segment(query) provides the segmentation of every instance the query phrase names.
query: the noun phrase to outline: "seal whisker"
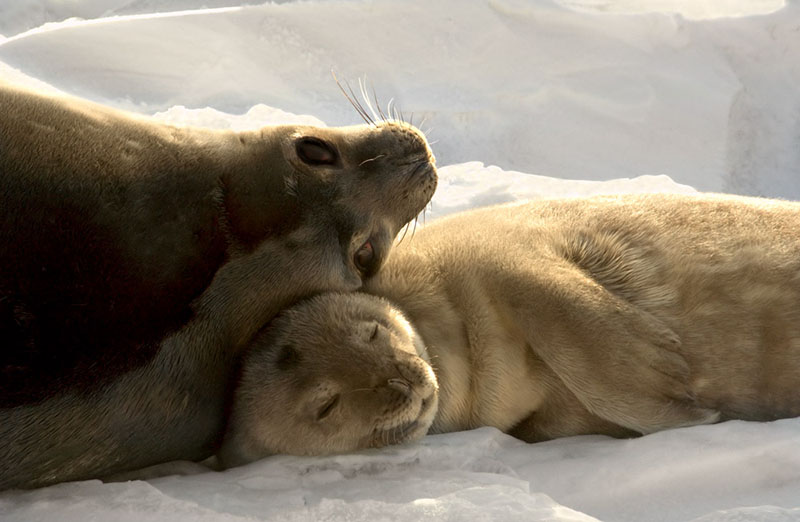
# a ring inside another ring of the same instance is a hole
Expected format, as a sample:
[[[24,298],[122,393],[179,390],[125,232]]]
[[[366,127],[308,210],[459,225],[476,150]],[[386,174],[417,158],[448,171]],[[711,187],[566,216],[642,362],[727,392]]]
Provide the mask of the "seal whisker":
[[[349,95],[340,82],[336,76],[334,70],[331,70],[334,80],[341,91],[346,98],[366,123],[374,125],[374,121],[371,120],[366,112],[360,104],[356,101],[355,96],[352,89],[347,81],[346,83],[351,95]]]
[[[349,83],[347,85],[349,90],[351,94],[356,107],[369,124],[375,125],[376,123],[372,117],[358,100],[356,95]]]
[[[411,240],[413,240],[416,230],[418,222],[418,215],[414,220],[414,226],[412,230]]]
[[[410,225],[410,220],[405,226],[403,230],[403,233],[399,240],[396,244],[401,244],[406,235],[408,231],[408,229]]]
[[[396,110],[393,111],[393,109],[392,105],[394,101],[394,98],[390,98],[389,102],[387,104],[387,112],[389,115],[391,119],[397,119],[396,116]]]
[[[383,157],[385,157],[385,154],[379,154],[379,155],[372,158],[367,159],[358,164],[360,165],[358,166],[362,166],[367,163],[374,161]]]
[[[359,388],[355,389],[349,390],[342,392],[341,391],[341,395],[344,395],[357,392],[363,392],[365,391],[370,392],[374,389],[372,388]]]
[[[398,106],[396,103],[393,106],[393,108],[394,118],[399,121],[405,123],[405,117],[402,111]]]
[[[376,108],[383,121],[387,121],[389,118],[382,112],[379,101],[378,100],[376,91],[374,87],[375,86],[373,86],[372,90]]]
[[[352,87],[349,82],[345,82],[350,93],[350,97],[349,95],[348,98],[356,109],[360,113],[367,123],[375,125],[375,122],[368,112],[366,110],[358,99]]]
[[[378,120],[380,117],[376,112],[370,101],[369,96],[367,92],[366,81],[359,78],[359,86],[362,97],[368,109],[370,110],[373,120]]]
[[[374,125],[374,122],[369,115],[364,109],[359,102],[345,93],[345,95],[360,115],[365,122]],[[356,96],[353,92],[351,87],[348,84],[348,88],[352,96]]]

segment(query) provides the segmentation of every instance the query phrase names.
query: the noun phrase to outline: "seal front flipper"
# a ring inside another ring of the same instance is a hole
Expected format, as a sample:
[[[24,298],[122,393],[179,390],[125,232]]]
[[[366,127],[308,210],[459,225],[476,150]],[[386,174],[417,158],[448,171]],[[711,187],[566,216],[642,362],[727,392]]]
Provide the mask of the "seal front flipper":
[[[524,330],[531,348],[557,375],[567,387],[590,412],[604,419],[641,433],[647,433],[667,428],[715,422],[718,418],[718,413],[693,406],[693,395],[689,386],[689,367],[679,351],[680,343],[678,336],[656,318],[610,292],[578,268],[564,260],[549,260],[538,265],[536,271],[528,267],[505,271],[501,276],[512,280],[502,282],[504,288],[517,288],[517,292],[507,295],[510,311]]]

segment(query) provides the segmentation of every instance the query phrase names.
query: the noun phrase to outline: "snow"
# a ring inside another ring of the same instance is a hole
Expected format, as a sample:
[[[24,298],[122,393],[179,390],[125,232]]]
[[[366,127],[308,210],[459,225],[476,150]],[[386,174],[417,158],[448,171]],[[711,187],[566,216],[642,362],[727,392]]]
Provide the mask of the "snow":
[[[384,106],[393,97],[400,108],[429,130],[441,165],[477,160],[503,168],[563,178],[601,180],[660,173],[696,189],[800,198],[800,188],[795,179],[800,161],[800,100],[796,87],[800,82],[799,4],[795,1],[779,9],[780,1],[726,1],[731,15],[745,10],[766,14],[693,20],[677,13],[712,4],[673,0],[675,11],[629,13],[637,3],[625,0],[623,13],[609,13],[600,0],[562,0],[569,8],[552,0],[493,0],[489,1],[343,0],[236,6],[224,1],[203,2],[214,9],[168,13],[170,7],[183,9],[188,1],[152,0],[140,4],[158,14],[135,14],[136,3],[117,0],[90,0],[82,10],[116,15],[107,20],[67,21],[13,35],[26,24],[13,23],[0,50],[0,61],[76,94],[150,114],[178,105],[240,113],[259,103],[297,114],[310,114],[333,126],[358,121],[331,78],[331,71],[352,83],[366,74]],[[25,6],[41,4],[47,13],[69,4],[52,0],[29,0]],[[10,19],[17,1],[5,8]]]
[[[237,0],[3,0],[0,9],[0,78],[71,93],[176,123],[245,130],[269,123],[348,125],[359,121],[333,80],[330,71],[357,88],[364,75],[385,108],[390,98],[427,131],[440,167],[440,183],[426,220],[475,206],[531,198],[618,192],[709,190],[800,199],[800,2],[775,0],[436,0],[326,0],[269,3]],[[0,493],[0,520],[234,521],[245,520],[411,520],[800,521],[800,418],[766,423],[733,422],[668,431],[626,441],[591,435],[528,445],[490,428],[428,437],[416,444],[323,458],[273,457],[219,474],[197,463],[168,463],[115,482],[85,481],[32,491]]]
[[[172,464],[172,470],[183,474],[145,480],[104,484],[96,481],[63,484],[31,492],[13,492],[0,495],[0,517],[5,521],[45,520],[56,515],[61,522],[88,520],[90,514],[98,520],[233,521],[245,520],[452,521],[472,520],[647,521],[670,520],[734,521],[799,521],[798,496],[800,489],[800,421],[791,419],[767,423],[734,422],[667,431],[627,441],[596,436],[576,437],[529,445],[491,428],[427,437],[420,443],[346,455],[312,458],[278,456],[219,473],[191,463]]]

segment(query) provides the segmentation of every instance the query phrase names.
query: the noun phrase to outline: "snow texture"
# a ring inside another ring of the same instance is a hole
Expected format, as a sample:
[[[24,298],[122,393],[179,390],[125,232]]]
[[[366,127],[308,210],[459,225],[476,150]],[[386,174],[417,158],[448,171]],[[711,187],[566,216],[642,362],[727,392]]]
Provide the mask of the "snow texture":
[[[716,4],[683,0],[603,2],[591,0],[494,0],[488,1],[426,0],[343,0],[236,6],[224,0],[202,2],[217,9],[167,13],[163,11],[187,8],[186,0],[92,0],[82,3],[59,0],[5,0],[1,20],[9,20],[5,42],[0,48],[0,61],[77,94],[150,114],[178,105],[240,113],[259,103],[297,114],[311,114],[331,125],[353,123],[357,118],[332,81],[331,70],[350,82],[366,74],[384,107],[392,96],[399,107],[430,131],[441,165],[475,160],[509,169],[564,178],[601,180],[663,173],[678,182],[706,190],[800,198],[797,166],[800,161],[800,59],[800,4],[796,0],[781,8],[777,0],[726,0],[732,15],[747,9],[759,15],[691,20],[670,12],[629,13],[639,4],[653,4],[662,11],[667,3],[696,16]],[[78,16],[121,15],[105,20],[69,21],[12,35],[29,24],[14,19],[59,20],[72,3]],[[137,6],[159,14],[135,14]],[[617,4],[621,13],[607,11]]]
[[[616,192],[670,192],[719,191],[800,199],[800,2],[775,0],[470,0],[327,0],[265,3],[237,0],[3,0],[0,9],[0,78],[74,94],[181,124],[241,129],[272,123],[347,125],[358,121],[331,78],[331,70],[356,87],[366,73],[384,108],[390,98],[427,131],[440,166],[440,184],[426,220],[468,208],[520,199]],[[86,481],[32,491],[0,493],[0,520],[119,521],[380,520],[749,521],[800,521],[800,418],[766,423],[733,422],[667,431],[631,440],[579,436],[530,446],[490,428],[428,437],[418,444],[323,458],[273,457],[220,474],[196,463],[168,463],[112,482]]]

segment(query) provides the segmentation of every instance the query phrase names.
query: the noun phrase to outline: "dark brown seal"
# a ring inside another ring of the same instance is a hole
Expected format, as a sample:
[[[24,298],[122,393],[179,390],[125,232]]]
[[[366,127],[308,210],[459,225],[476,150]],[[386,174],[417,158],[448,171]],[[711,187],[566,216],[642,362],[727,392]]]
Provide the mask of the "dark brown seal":
[[[352,450],[420,438],[422,434],[494,426],[529,442],[589,433],[628,436],[722,419],[771,420],[800,414],[800,203],[720,195],[633,195],[535,202],[481,209],[434,222],[417,233],[413,242],[400,244],[380,273],[365,283],[364,293],[319,295],[282,313],[248,349],[221,457],[227,466],[275,453],[317,454]],[[288,429],[273,429],[277,418]]]
[[[36,486],[66,480],[94,477],[172,459],[201,459],[212,452],[221,428],[226,382],[235,354],[267,320],[298,298],[324,290],[354,290],[384,262],[397,231],[423,209],[435,189],[436,177],[432,155],[422,134],[408,124],[393,121],[343,128],[275,126],[245,133],[174,127],[75,99],[44,95],[0,84],[0,354],[0,488]]]

